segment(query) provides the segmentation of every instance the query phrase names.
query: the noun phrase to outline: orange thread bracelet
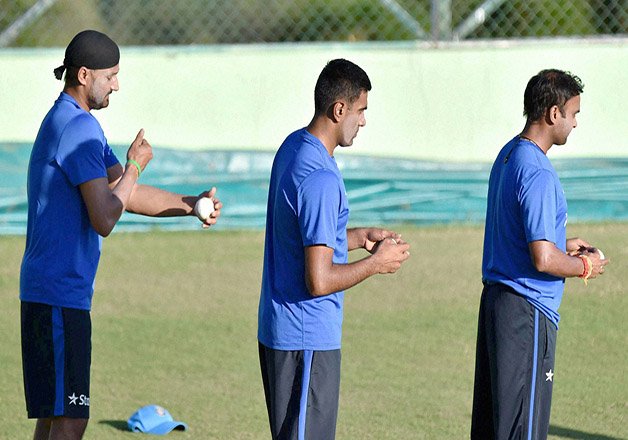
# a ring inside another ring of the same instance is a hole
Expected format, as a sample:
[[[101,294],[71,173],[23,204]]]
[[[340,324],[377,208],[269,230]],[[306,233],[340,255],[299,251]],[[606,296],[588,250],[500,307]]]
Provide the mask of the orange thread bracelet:
[[[582,260],[584,268],[583,269],[583,273],[578,277],[583,279],[585,285],[587,285],[587,282],[592,273],[593,267],[593,265],[590,258],[586,255],[579,255],[579,258]]]

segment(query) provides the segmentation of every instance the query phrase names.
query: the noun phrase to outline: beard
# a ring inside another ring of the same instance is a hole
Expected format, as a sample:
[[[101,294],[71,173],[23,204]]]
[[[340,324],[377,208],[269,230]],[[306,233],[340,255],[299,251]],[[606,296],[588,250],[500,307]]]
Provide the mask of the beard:
[[[105,94],[102,98],[92,95],[91,94],[88,98],[88,104],[90,109],[94,110],[98,110],[107,107],[109,103],[109,97],[110,93]]]

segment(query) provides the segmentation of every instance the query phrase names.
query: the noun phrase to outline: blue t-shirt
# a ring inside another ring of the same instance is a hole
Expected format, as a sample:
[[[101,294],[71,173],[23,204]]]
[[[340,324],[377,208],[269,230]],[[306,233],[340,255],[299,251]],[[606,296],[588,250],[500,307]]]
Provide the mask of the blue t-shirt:
[[[504,146],[492,167],[489,182],[487,214],[485,230],[482,271],[484,281],[497,282],[510,286],[557,325],[560,318],[558,311],[564,290],[564,279],[537,271],[533,265],[528,244],[533,241],[544,240],[554,243],[559,250],[566,252],[567,205],[563,190],[557,175],[549,160],[540,148],[533,143],[517,136]]]
[[[348,260],[348,249],[346,229],[349,213],[348,203],[343,180],[334,158],[330,156],[322,143],[305,129],[301,129],[288,136],[275,156],[270,181],[267,216],[263,274],[258,319],[258,339],[264,346],[280,350],[331,350],[340,348],[344,292],[338,292],[320,297],[312,297],[309,293],[305,281],[305,246],[324,245],[334,250],[333,263],[346,264]]]
[[[87,310],[91,308],[94,280],[100,256],[101,238],[91,225],[79,188],[80,184],[98,178],[107,177],[107,168],[119,163],[108,144],[98,121],[88,112],[82,109],[70,95],[62,92],[42,123],[31,153],[27,180],[28,212],[26,246],[21,268],[20,285],[20,300]]]

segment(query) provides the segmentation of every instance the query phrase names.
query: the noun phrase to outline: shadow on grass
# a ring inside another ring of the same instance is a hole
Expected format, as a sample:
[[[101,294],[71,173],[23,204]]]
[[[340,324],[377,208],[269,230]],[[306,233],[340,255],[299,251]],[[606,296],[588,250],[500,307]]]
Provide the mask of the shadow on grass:
[[[590,433],[568,428],[552,425],[549,429],[549,434],[551,435],[558,436],[569,439],[580,440],[627,440],[626,438],[614,437],[604,435],[595,433]]]
[[[97,423],[108,425],[118,430],[123,431],[129,431],[129,429],[126,421],[122,420],[101,420]]]

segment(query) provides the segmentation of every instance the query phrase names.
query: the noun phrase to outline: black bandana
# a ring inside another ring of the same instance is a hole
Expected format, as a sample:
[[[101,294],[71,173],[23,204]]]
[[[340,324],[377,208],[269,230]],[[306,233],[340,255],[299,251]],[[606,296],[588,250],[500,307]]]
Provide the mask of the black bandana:
[[[108,69],[118,64],[120,55],[118,45],[106,35],[97,31],[91,30],[86,30],[77,34],[71,41],[66,49],[63,65],[54,70],[55,77],[61,81],[64,70],[68,67],[85,67],[89,69]]]

